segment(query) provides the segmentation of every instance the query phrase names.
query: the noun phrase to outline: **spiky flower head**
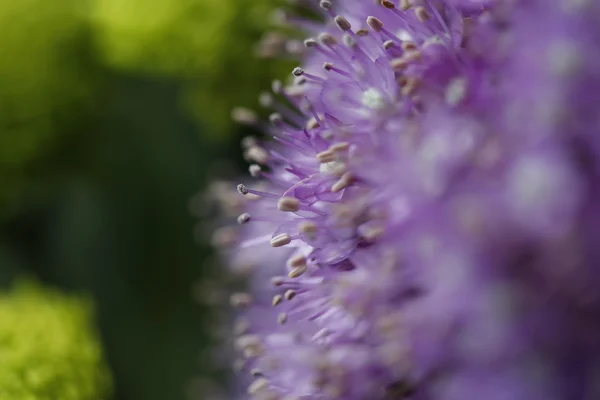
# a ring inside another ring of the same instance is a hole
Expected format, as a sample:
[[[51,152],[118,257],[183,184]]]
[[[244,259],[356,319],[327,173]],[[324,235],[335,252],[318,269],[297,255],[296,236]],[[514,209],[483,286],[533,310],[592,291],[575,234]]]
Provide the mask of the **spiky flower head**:
[[[245,153],[262,188],[240,183],[238,194],[256,198],[238,221],[253,229],[242,231],[230,254],[253,251],[256,276],[272,275],[268,289],[263,278],[249,293],[235,293],[231,303],[246,310],[235,344],[243,361],[235,363],[248,378],[248,396],[259,400],[484,399],[590,399],[600,397],[600,339],[598,241],[598,95],[600,56],[594,47],[600,37],[600,4],[590,1],[510,1],[424,0],[342,1],[303,1],[326,22],[299,18],[292,20],[310,36],[304,43],[309,51],[294,71],[291,85],[273,84],[274,94],[262,97],[275,111],[267,125],[247,118],[274,139],[269,141],[245,140]],[[279,250],[286,260],[264,255],[269,247]]]

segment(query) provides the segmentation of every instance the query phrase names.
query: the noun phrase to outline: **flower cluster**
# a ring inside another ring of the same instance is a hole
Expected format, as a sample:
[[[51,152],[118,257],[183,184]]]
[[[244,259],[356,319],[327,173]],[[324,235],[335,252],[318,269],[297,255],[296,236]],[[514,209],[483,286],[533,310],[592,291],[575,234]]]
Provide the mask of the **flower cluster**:
[[[272,94],[261,95],[261,102],[275,109],[268,124],[256,123],[272,140],[246,139],[243,144],[251,172],[261,186],[239,184],[238,193],[252,199],[237,220],[243,226],[230,252],[231,259],[253,270],[252,291],[232,295],[232,303],[246,310],[235,330],[241,375],[249,375],[248,395],[258,400],[329,399],[362,400],[438,399],[534,400],[600,398],[600,308],[598,251],[600,122],[600,52],[593,49],[600,38],[600,3],[589,0],[385,0],[303,1],[326,21],[287,17],[287,21],[308,32],[302,66],[293,69],[294,81],[288,85],[275,81]],[[255,120],[242,110],[236,110],[238,120]]]

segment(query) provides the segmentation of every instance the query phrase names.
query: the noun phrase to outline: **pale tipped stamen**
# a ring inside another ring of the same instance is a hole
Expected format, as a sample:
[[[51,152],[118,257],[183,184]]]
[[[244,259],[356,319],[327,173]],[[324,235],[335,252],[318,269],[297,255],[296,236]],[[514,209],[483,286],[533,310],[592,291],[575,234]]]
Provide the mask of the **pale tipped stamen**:
[[[294,279],[299,277],[303,275],[307,270],[307,266],[305,265],[303,266],[299,266],[294,268],[289,271],[288,276],[289,278]]]
[[[251,219],[251,217],[249,213],[244,213],[240,215],[239,215],[237,219],[238,224],[244,224],[248,223]]]
[[[282,233],[272,238],[270,242],[270,245],[275,248],[284,246],[292,242],[292,238],[289,234]]]
[[[354,177],[353,176],[350,172],[345,172],[339,180],[332,185],[331,190],[333,192],[338,192],[346,188],[351,185],[354,181]]]
[[[277,295],[275,295],[272,300],[272,306],[276,306],[281,304],[283,301],[283,296],[279,294]]]
[[[243,184],[238,184],[237,189],[238,193],[245,195],[252,194],[260,197],[278,199],[282,196],[266,192],[255,190],[249,188]]]
[[[242,293],[235,293],[230,296],[230,303],[233,307],[238,308],[246,308],[250,307],[253,303],[253,297],[248,293],[240,292]]]
[[[351,30],[351,26],[350,22],[344,17],[339,15],[334,18],[334,21],[336,25],[341,31],[346,32]]]
[[[299,200],[293,197],[282,197],[282,198],[278,200],[278,202],[277,206],[280,211],[287,212],[295,212],[299,211],[301,207],[300,202]]]
[[[295,290],[289,289],[285,292],[284,297],[287,301],[290,301],[296,297],[297,293]]]

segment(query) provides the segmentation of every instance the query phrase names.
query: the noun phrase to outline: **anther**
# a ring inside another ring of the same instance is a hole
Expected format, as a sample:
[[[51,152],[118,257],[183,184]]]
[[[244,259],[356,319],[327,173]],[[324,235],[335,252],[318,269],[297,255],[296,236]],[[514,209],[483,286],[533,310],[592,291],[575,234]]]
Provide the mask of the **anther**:
[[[402,44],[402,49],[407,52],[416,52],[418,49],[418,47],[416,43],[412,41],[403,41]]]
[[[240,319],[235,322],[233,330],[234,335],[239,336],[239,335],[243,335],[249,332],[251,326],[249,322],[248,321],[244,319]]]
[[[323,64],[323,68],[327,71],[330,71],[332,69],[333,65],[331,62],[326,62]]]
[[[254,377],[261,377],[263,376],[263,372],[260,369],[256,368],[252,368],[250,372],[250,374]]]
[[[264,164],[268,163],[269,155],[268,151],[257,145],[251,147],[246,150],[245,154],[246,160],[253,161],[259,164]]]
[[[282,197],[278,202],[277,206],[280,211],[287,212],[295,212],[299,210],[300,208],[300,204],[299,200],[293,197]]]
[[[330,10],[332,6],[332,4],[330,0],[321,0],[320,3],[320,7],[326,10]]]
[[[237,217],[237,220],[238,224],[245,224],[249,222],[251,218],[250,214],[248,213],[243,213]]]
[[[245,136],[241,141],[241,146],[243,149],[247,149],[258,144],[258,142],[256,138],[252,136]]]
[[[316,118],[315,117],[311,117],[307,122],[306,124],[306,128],[309,130],[311,130],[316,129],[320,127],[320,125]]]
[[[307,266],[305,265],[303,266],[299,266],[294,268],[289,271],[288,276],[290,278],[294,279],[299,277],[304,274],[307,270]]]
[[[288,260],[287,265],[291,268],[303,267],[306,266],[306,258],[302,254],[298,254]]]
[[[239,194],[243,195],[247,195],[249,192],[247,187],[243,184],[239,184],[238,186],[237,184],[237,190]]]
[[[356,35],[359,36],[367,36],[369,32],[367,29],[362,28],[357,31],[356,30]]]
[[[273,106],[274,101],[273,97],[270,93],[266,92],[264,92],[259,95],[259,104],[263,107],[268,108]]]
[[[271,86],[273,93],[278,94],[282,94],[283,90],[283,83],[279,80],[274,80]]]
[[[292,300],[296,295],[297,294],[295,290],[290,289],[286,291],[284,295],[285,299],[288,301]]]
[[[285,282],[285,278],[280,276],[276,277],[271,278],[271,282],[274,286],[278,287],[283,285]]]
[[[420,80],[418,78],[412,77],[405,77],[405,76],[400,78],[399,82],[398,82],[401,88],[401,94],[405,96],[409,96],[413,94],[416,90],[420,84]]]
[[[231,226],[225,226],[220,228],[214,232],[211,239],[211,243],[216,247],[229,247],[234,246],[238,238],[237,231]]]
[[[350,22],[344,17],[339,15],[334,18],[334,21],[338,28],[342,31],[347,31],[351,29],[351,25]]]
[[[251,176],[256,178],[259,177],[262,171],[261,167],[259,165],[255,164],[251,164],[249,167],[249,172]]]
[[[298,228],[300,232],[308,234],[316,234],[318,231],[318,226],[315,222],[309,221],[304,221],[299,224]]]
[[[288,316],[287,313],[283,312],[279,314],[277,320],[280,325],[284,325],[287,321],[288,320]]]
[[[399,8],[401,11],[405,11],[409,10],[412,6],[411,0],[400,0]]]
[[[390,63],[391,69],[397,72],[398,72],[402,71],[407,68],[409,64],[409,60],[407,58],[403,57],[399,57],[391,60]]]
[[[304,74],[304,70],[303,69],[299,67],[295,67],[292,72],[293,75],[297,77],[299,77],[303,75]]]
[[[264,378],[260,378],[256,380],[248,387],[247,391],[249,395],[255,395],[266,390],[269,386],[269,381]]]
[[[336,38],[332,35],[328,33],[322,33],[318,35],[318,40],[325,45],[330,46],[335,46],[338,42]]]
[[[305,40],[304,41],[304,46],[308,48],[316,47],[318,45],[317,41],[313,38],[309,38]]]
[[[341,152],[349,150],[350,146],[351,145],[347,142],[338,142],[340,143],[336,143],[330,146],[330,150],[334,151],[335,152]]]
[[[321,163],[327,163],[336,161],[336,155],[333,151],[329,150],[328,150],[321,152],[316,155],[317,160]]]
[[[283,120],[283,118],[281,114],[279,113],[273,113],[269,115],[269,120],[272,124],[277,125],[281,124],[281,123]]]
[[[273,247],[281,247],[286,245],[290,243],[291,241],[291,237],[287,234],[283,233],[273,237],[270,241],[270,245]]]
[[[429,20],[431,17],[428,11],[422,6],[418,6],[420,7],[416,7],[414,11],[417,18],[420,22],[424,22]]]
[[[241,107],[237,107],[231,110],[231,118],[237,123],[245,125],[255,125],[258,121],[258,116],[253,111],[246,108]]]
[[[280,294],[276,295],[275,295],[272,300],[272,306],[276,306],[282,303],[283,301],[283,296]]]
[[[380,32],[382,30],[384,26],[383,22],[379,19],[373,16],[369,16],[366,21],[367,21],[368,26],[376,32]]]
[[[392,1],[388,0],[382,0],[381,3],[384,7],[390,9],[394,9],[395,7],[394,3]]]
[[[350,48],[354,48],[357,44],[357,43],[354,37],[349,34],[344,34],[342,39],[345,45]]]
[[[347,172],[342,175],[342,176],[339,180],[332,185],[331,190],[333,192],[338,192],[344,189],[350,185],[351,185],[353,181],[353,177],[351,173]]]
[[[287,265],[292,268],[302,267],[307,265],[307,261],[305,257],[302,255],[296,255],[288,260]]]
[[[393,47],[395,46],[395,45],[394,41],[390,40],[386,40],[383,44],[384,49],[388,50]]]
[[[235,293],[230,296],[230,303],[233,307],[238,308],[246,308],[252,305],[253,299],[251,295],[247,293],[241,292],[239,293]]]

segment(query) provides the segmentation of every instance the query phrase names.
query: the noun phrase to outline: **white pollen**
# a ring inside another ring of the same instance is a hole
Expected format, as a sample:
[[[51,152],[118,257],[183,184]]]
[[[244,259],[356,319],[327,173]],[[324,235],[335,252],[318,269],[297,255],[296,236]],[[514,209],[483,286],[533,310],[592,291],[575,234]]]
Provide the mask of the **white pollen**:
[[[448,85],[446,89],[445,96],[446,103],[452,106],[455,106],[461,103],[464,99],[466,95],[468,82],[466,78],[462,77],[454,78]]]
[[[366,90],[362,93],[361,102],[364,106],[373,110],[383,110],[386,106],[386,102],[385,98],[381,92],[374,88],[370,88]]]

